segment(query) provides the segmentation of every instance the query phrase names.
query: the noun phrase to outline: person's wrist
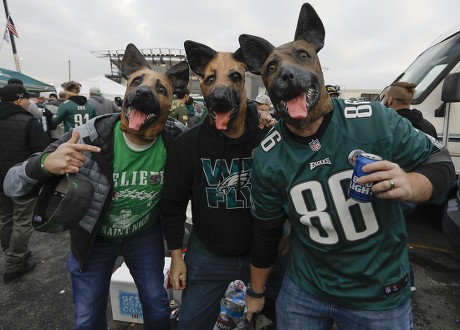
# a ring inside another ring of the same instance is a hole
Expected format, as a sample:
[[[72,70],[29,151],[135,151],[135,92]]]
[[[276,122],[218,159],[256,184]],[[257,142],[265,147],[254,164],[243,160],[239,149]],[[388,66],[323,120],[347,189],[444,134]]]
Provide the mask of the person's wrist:
[[[45,160],[49,155],[50,153],[48,152],[46,153],[45,153],[41,156],[40,161],[40,167],[45,174],[52,175],[52,173],[47,170],[45,166]]]
[[[265,296],[265,290],[264,290],[260,292],[254,291],[252,287],[251,283],[249,283],[246,288],[246,293],[249,297],[256,298],[264,298]]]

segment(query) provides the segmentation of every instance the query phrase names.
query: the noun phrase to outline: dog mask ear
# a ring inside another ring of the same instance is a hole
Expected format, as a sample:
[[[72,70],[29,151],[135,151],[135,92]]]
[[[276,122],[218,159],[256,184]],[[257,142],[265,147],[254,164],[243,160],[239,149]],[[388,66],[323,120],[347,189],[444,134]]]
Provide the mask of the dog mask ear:
[[[207,64],[213,59],[217,52],[211,48],[203,44],[199,43],[190,40],[184,41],[184,46],[189,64],[192,71],[198,75],[202,77],[204,76],[204,70]]]
[[[304,3],[301,8],[299,15],[298,22],[295,33],[294,41],[300,40],[304,40],[309,43],[315,46],[317,54],[324,46],[325,32],[324,25],[316,12],[312,6],[308,3]]]
[[[240,62],[244,63],[244,58],[241,48],[238,48],[232,55],[234,59]]]
[[[181,61],[173,66],[168,70],[166,71],[165,75],[168,77],[172,84],[175,92],[179,90],[183,90],[188,85],[189,79],[189,66],[187,62],[188,61]]]
[[[243,61],[247,66],[247,68],[251,73],[259,75],[262,68],[266,60],[270,54],[275,48],[273,45],[266,40],[262,38],[246,34],[239,35],[240,50],[240,54],[242,54]]]
[[[133,73],[143,68],[150,68],[146,61],[144,56],[137,48],[134,44],[131,43],[127,45],[121,64],[121,71],[123,76],[127,79],[127,77]]]

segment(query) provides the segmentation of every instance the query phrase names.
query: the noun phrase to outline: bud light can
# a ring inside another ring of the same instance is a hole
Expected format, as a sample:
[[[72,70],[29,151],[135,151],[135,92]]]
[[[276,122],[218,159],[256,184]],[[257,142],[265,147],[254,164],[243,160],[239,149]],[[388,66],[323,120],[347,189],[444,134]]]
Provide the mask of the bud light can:
[[[364,185],[360,185],[355,181],[360,177],[371,173],[365,172],[362,169],[363,166],[374,162],[382,160],[382,157],[373,154],[365,153],[361,153],[357,158],[355,164],[348,192],[349,196],[355,200],[362,203],[367,203],[372,201],[373,195],[371,188],[373,184],[372,182],[367,183]]]

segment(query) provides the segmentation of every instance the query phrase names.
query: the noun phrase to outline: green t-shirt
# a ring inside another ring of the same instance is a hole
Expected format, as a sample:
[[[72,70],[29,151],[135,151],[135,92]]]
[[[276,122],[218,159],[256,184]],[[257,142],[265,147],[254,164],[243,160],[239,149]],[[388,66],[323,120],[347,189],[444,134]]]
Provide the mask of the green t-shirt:
[[[113,172],[114,190],[111,204],[107,213],[107,215],[99,234],[105,237],[113,238],[126,237],[134,234],[150,226],[157,221],[159,221],[159,202],[164,180],[164,168],[167,154],[161,135],[157,138],[155,142],[146,149],[141,151],[136,151],[130,148],[127,144],[120,129],[120,121],[115,125],[114,140],[114,149],[115,155],[124,155],[121,157],[115,157],[113,167]]]
[[[301,288],[332,303],[352,308],[370,310],[383,310],[402,305],[410,297],[410,284],[397,293],[394,284],[405,280],[409,269],[406,239],[407,235],[399,201],[375,198],[371,203],[358,203],[347,195],[353,168],[349,161],[350,155],[355,149],[378,155],[410,171],[442,147],[424,134],[413,129],[410,123],[396,113],[375,102],[354,103],[334,98],[334,108],[331,120],[322,137],[309,143],[302,144],[289,136],[280,122],[270,131],[255,152],[252,174],[252,211],[257,221],[262,221],[288,218],[291,224],[289,277]]]

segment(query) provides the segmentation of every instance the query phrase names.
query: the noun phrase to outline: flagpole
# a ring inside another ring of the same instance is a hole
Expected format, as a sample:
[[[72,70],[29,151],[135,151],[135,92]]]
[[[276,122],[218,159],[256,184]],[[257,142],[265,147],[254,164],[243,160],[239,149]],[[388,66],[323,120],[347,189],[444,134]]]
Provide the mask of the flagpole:
[[[14,62],[15,62],[16,70],[17,72],[21,72],[19,57],[17,53],[14,37],[11,31],[9,31],[9,34],[12,47]],[[9,20],[10,15],[9,14],[7,3],[7,0],[3,0],[4,6],[5,11],[7,20]]]

